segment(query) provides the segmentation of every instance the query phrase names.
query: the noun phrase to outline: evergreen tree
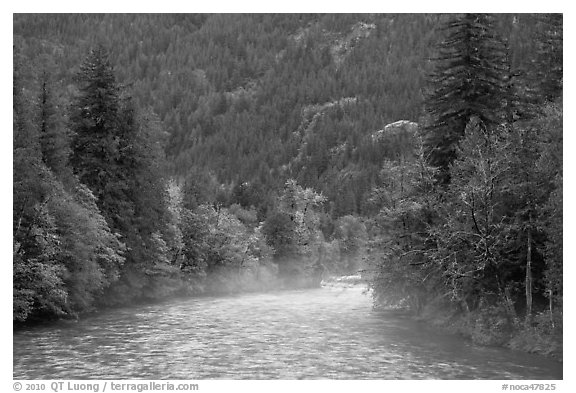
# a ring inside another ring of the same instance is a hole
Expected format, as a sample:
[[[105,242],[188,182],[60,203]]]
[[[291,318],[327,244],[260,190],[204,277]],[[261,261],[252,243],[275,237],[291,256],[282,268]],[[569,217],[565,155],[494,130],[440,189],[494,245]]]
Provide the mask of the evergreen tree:
[[[13,85],[13,196],[13,234],[14,240],[18,245],[19,252],[27,255],[24,259],[42,257],[43,251],[39,237],[34,236],[34,232],[45,213],[46,202],[50,197],[52,189],[52,177],[49,170],[43,163],[37,130],[33,125],[31,115],[32,111],[30,103],[25,94],[23,83],[24,75],[19,55],[15,54]]]
[[[32,317],[42,317],[63,316],[66,312],[67,294],[63,283],[64,269],[56,261],[60,250],[60,240],[53,215],[49,208],[49,202],[53,197],[54,179],[48,168],[43,163],[37,129],[32,122],[32,109],[24,87],[24,79],[30,76],[24,71],[19,53],[15,50],[14,57],[13,88],[13,269],[13,320],[24,321]]]
[[[47,71],[43,69],[40,82],[40,93],[38,105],[38,118],[36,123],[39,127],[39,138],[43,161],[55,174],[62,175],[67,169],[70,151],[68,136],[65,126],[62,114],[59,110],[52,82]]]
[[[120,111],[120,91],[105,49],[100,46],[92,50],[82,66],[77,78],[79,89],[79,95],[73,104],[70,119],[73,134],[71,164],[80,181],[89,187],[96,197],[99,207],[113,230],[121,232],[130,229],[134,208],[129,195],[128,170],[126,166],[125,151],[121,151],[121,147],[127,147]]]
[[[426,97],[425,107],[431,118],[430,123],[425,126],[425,141],[431,165],[441,168],[444,182],[448,180],[447,170],[449,165],[454,159],[457,142],[463,137],[466,126],[472,117],[478,118],[482,128],[489,129],[500,124],[503,120],[503,112],[507,95],[506,90],[506,55],[504,46],[494,30],[492,16],[483,14],[465,14],[451,18],[442,28],[448,36],[437,46],[438,54],[433,60],[435,68],[429,79],[429,92]]]
[[[39,100],[28,98],[23,94],[21,71],[16,60],[14,83],[14,258],[13,288],[14,292],[14,319],[21,322],[29,319],[71,316],[92,308],[97,298],[108,285],[117,279],[124,247],[110,231],[96,204],[93,194],[73,176],[67,165],[68,146],[62,120],[63,114],[58,110],[47,74],[42,73]]]
[[[557,98],[562,96],[563,84],[563,14],[543,14],[538,16],[537,27],[536,42],[537,46],[536,58],[532,65],[532,75],[535,86],[538,91],[542,101],[554,102]]]
[[[127,249],[126,258],[121,279],[108,293],[107,300],[114,303],[136,297],[154,296],[165,292],[157,287],[153,295],[144,290],[161,276],[174,274],[170,266],[169,248],[164,237],[169,236],[166,186],[162,171],[164,167],[161,140],[161,131],[153,114],[140,116],[132,99],[117,83],[106,50],[101,46],[91,51],[81,68],[78,79],[80,94],[72,105],[71,126],[74,133],[71,162],[78,177],[95,195],[97,203],[111,230],[121,235]]]

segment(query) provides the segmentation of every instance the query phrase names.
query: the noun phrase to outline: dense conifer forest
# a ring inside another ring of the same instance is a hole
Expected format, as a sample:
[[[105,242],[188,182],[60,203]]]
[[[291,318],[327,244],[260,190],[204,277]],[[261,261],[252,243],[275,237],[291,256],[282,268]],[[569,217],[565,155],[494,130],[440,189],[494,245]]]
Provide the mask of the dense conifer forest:
[[[178,14],[152,15],[14,14],[13,165],[13,319],[18,322],[74,317],[94,309],[174,296],[317,286],[324,277],[360,273],[369,283],[378,305],[404,306],[422,315],[434,310],[482,343],[501,343],[541,351],[561,348],[562,314],[562,112],[563,48],[562,15],[504,14],[397,14]]]

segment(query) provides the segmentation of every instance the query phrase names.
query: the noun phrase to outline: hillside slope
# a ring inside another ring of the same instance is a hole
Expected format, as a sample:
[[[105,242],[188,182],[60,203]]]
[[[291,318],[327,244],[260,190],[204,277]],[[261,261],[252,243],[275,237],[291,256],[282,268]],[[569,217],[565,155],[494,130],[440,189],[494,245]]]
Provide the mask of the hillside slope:
[[[324,193],[332,200],[332,214],[362,213],[366,191],[373,187],[386,154],[369,137],[385,125],[401,119],[418,121],[421,114],[423,82],[430,66],[429,58],[437,35],[434,29],[445,16],[416,14],[307,15],[303,14],[119,15],[14,15],[14,44],[33,67],[32,75],[47,67],[59,83],[61,94],[66,98],[74,94],[73,78],[90,47],[100,42],[109,49],[119,80],[130,88],[140,108],[150,108],[157,114],[169,136],[166,147],[171,173],[181,178],[200,173],[230,188],[249,181],[267,192],[277,189],[289,176]],[[519,66],[530,49],[530,16],[501,15],[499,19],[502,36],[508,38],[514,65]]]

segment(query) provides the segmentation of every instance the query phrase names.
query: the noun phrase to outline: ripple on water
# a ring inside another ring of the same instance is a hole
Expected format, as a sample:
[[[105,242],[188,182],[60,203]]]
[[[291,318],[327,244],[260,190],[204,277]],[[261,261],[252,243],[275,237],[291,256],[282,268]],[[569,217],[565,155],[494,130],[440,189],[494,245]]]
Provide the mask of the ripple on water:
[[[326,288],[322,289],[245,295],[233,297],[182,299],[164,303],[109,311],[89,317],[73,324],[59,324],[27,329],[14,333],[14,379],[125,379],[129,378],[164,379],[315,379],[319,378],[342,379],[562,379],[562,365],[540,357],[497,348],[476,347],[459,338],[436,333],[396,312],[372,311],[370,298],[358,288]]]

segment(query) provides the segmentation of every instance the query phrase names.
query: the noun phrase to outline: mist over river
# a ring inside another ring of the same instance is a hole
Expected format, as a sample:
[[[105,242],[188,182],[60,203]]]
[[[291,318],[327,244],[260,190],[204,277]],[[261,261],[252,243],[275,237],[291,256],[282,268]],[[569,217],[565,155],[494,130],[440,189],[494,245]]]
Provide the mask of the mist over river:
[[[373,310],[371,298],[360,286],[334,287],[232,296],[177,299],[161,303],[110,310],[86,317],[77,322],[61,322],[26,328],[14,332],[14,366],[13,375],[15,379],[324,379],[562,379],[562,364],[547,358],[501,348],[481,347],[459,337],[437,332],[399,312]]]

